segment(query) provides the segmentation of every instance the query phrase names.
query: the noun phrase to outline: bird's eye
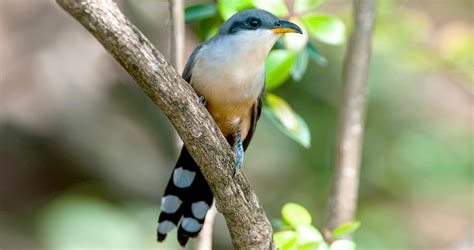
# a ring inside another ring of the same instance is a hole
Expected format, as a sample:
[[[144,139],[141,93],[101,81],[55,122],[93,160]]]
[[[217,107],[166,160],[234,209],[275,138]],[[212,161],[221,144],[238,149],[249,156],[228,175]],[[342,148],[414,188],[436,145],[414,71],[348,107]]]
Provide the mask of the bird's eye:
[[[250,18],[249,25],[254,28],[255,28],[259,26],[260,26],[261,22],[260,20],[256,18],[252,18],[251,20]]]
[[[275,27],[280,27],[280,22],[278,21],[275,22]]]

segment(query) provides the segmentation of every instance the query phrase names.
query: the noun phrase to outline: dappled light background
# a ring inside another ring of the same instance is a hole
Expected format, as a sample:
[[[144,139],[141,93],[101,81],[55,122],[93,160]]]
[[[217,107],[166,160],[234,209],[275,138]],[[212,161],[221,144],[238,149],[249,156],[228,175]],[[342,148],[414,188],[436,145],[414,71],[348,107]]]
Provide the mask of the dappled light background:
[[[52,1],[18,0],[0,0],[0,249],[68,249],[72,248],[125,249],[179,249],[173,234],[164,244],[155,243],[155,231],[161,196],[177,157],[179,141],[168,121],[125,72],[89,33]],[[473,247],[474,194],[473,185],[474,60],[473,3],[469,0],[379,0],[369,83],[368,106],[357,217],[363,226],[354,234],[358,249],[468,249]],[[344,46],[329,46],[315,42],[328,64],[324,66],[311,63],[301,82],[290,81],[273,92],[285,98],[307,122],[311,132],[311,147],[307,150],[283,134],[264,116],[246,156],[244,168],[270,219],[280,217],[280,207],[289,201],[300,203],[311,212],[316,226],[323,227],[329,190],[335,135],[335,128]],[[124,12],[167,57],[169,48],[169,17],[167,0],[122,0],[118,3]],[[341,17],[350,29],[351,1],[328,1],[320,10]],[[223,217],[218,215],[214,232],[215,249],[232,248]],[[198,43],[191,26],[187,26],[186,57]],[[185,1],[189,5],[199,1]]]

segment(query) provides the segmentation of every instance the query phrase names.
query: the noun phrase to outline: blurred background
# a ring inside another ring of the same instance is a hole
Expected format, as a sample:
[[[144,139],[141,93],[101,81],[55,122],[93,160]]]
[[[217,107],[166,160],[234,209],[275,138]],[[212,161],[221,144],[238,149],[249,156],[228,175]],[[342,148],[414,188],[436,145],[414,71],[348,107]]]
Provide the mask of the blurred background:
[[[0,0],[0,249],[88,249],[179,249],[172,234],[164,244],[155,243],[155,232],[161,196],[175,163],[179,142],[170,123],[127,74],[87,31],[52,1],[20,0]],[[369,81],[368,107],[357,218],[363,224],[354,237],[359,249],[473,249],[474,233],[474,188],[473,183],[474,123],[474,25],[472,0],[379,0]],[[247,155],[244,168],[270,219],[280,217],[280,207],[289,201],[300,203],[311,212],[316,226],[323,227],[329,190],[335,136],[336,108],[340,92],[340,77],[345,46],[316,45],[329,62],[324,67],[311,62],[301,82],[290,82],[273,91],[289,102],[306,121],[311,132],[311,147],[307,150],[283,134],[263,116]],[[167,0],[121,0],[118,5],[166,57],[169,53],[169,17]],[[320,10],[341,17],[350,28],[351,0],[328,1]],[[231,243],[223,217],[219,215],[215,223],[214,244],[216,249],[231,249]],[[186,58],[198,43],[191,26],[187,26]],[[206,1],[186,1],[187,5]]]

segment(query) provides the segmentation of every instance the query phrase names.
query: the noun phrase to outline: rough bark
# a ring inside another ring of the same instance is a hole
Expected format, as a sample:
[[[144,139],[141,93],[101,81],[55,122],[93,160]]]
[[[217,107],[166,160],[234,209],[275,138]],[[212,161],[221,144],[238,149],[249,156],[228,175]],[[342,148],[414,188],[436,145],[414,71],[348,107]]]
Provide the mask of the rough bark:
[[[57,0],[58,4],[82,24],[129,73],[148,96],[166,115],[170,120],[193,157],[200,167],[214,194],[217,202],[217,208],[224,216],[232,238],[232,243],[236,249],[267,249],[273,247],[271,226],[260,204],[247,179],[242,172],[233,178],[232,173],[236,158],[230,147],[205,108],[199,104],[198,98],[189,84],[185,82],[148,40],[120,11],[114,2],[110,0]]]
[[[367,81],[371,50],[371,40],[375,16],[375,10],[376,0],[354,0],[353,16],[354,22],[354,28],[349,43],[345,58],[342,80],[343,92],[339,114],[336,144],[336,148],[333,173],[332,189],[330,197],[327,221],[328,228],[333,229],[352,220],[355,214],[358,193],[359,171],[360,167],[365,114],[365,98]]]

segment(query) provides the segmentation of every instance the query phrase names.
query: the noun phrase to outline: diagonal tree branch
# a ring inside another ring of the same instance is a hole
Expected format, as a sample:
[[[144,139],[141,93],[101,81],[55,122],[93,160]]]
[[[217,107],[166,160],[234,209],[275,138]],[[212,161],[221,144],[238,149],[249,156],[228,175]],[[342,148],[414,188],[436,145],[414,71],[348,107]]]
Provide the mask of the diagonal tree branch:
[[[129,73],[148,96],[166,115],[170,120],[203,173],[211,188],[217,202],[217,208],[224,216],[232,238],[232,243],[236,249],[264,249],[273,248],[272,229],[263,209],[260,204],[247,179],[242,173],[233,179],[231,172],[235,163],[235,157],[230,147],[205,108],[199,104],[198,98],[189,84],[185,82],[148,40],[120,11],[114,2],[110,0],[57,0],[58,4],[82,24]]]
[[[346,54],[342,79],[343,93],[339,114],[336,146],[335,163],[333,173],[332,189],[330,197],[327,224],[329,229],[333,229],[352,220],[356,209],[358,190],[358,185],[361,156],[363,132],[365,116],[365,95],[367,87],[368,72],[371,52],[371,40],[375,17],[375,10],[376,0],[354,0],[353,16],[354,22],[354,27]]]

